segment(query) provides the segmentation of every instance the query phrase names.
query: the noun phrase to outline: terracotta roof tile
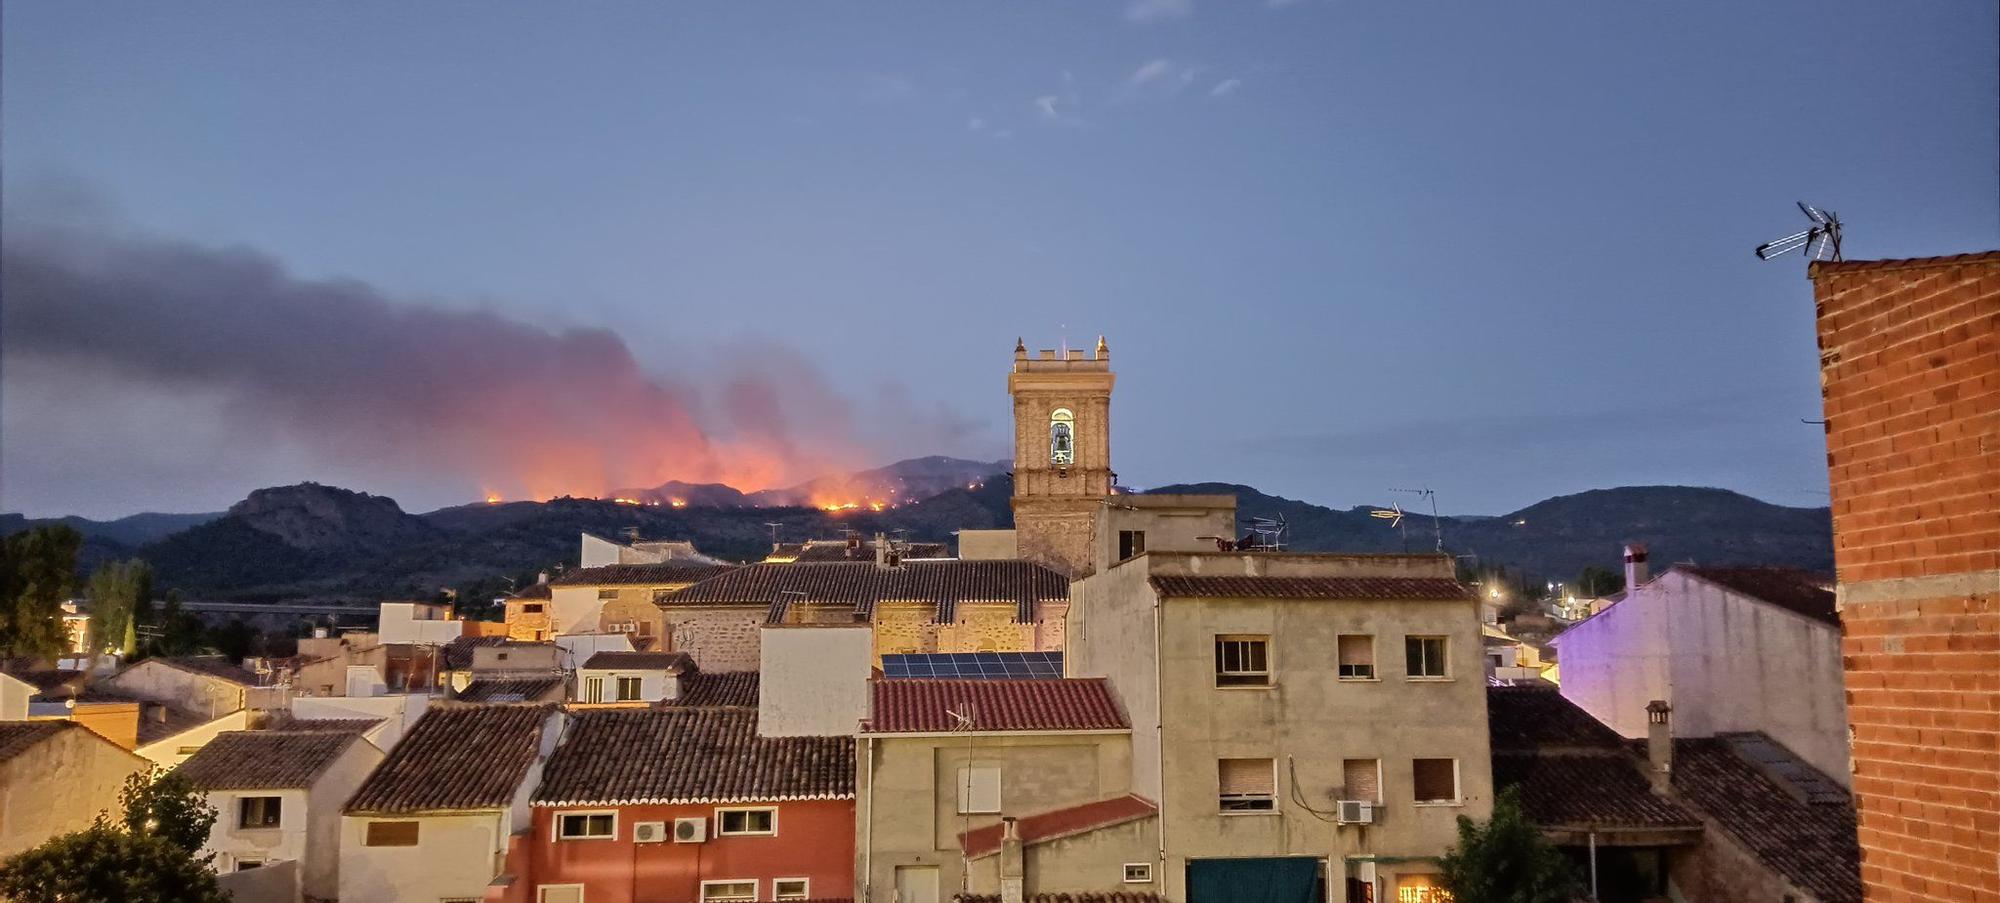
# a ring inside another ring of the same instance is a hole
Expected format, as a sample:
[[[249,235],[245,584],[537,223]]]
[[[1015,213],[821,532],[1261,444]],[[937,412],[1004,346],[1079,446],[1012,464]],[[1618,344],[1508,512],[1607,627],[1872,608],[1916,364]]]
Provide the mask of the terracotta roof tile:
[[[694,669],[692,657],[683,652],[657,652],[601,651],[594,654],[581,666],[586,669],[660,670],[677,673]]]
[[[797,561],[802,563],[846,561],[851,560],[873,562],[875,555],[873,540],[863,542],[860,548],[851,554],[844,540],[814,540],[795,552]],[[903,555],[904,559],[941,559],[950,557],[950,552],[945,543],[925,542],[911,542],[905,547]]]
[[[5,673],[35,687],[37,696],[50,699],[69,698],[77,694],[88,675],[85,671],[50,668],[8,668]]]
[[[1487,687],[1488,717],[1491,748],[1494,752],[1530,752],[1546,749],[1595,750],[1624,750],[1625,739],[1552,688],[1537,686]]]
[[[1839,624],[1831,578],[1796,568],[1780,567],[1708,567],[1680,566],[1675,568],[1707,581],[1786,609],[1798,614],[1831,624]]]
[[[231,731],[221,733],[175,769],[201,790],[306,789],[353,744],[362,741],[352,732],[290,731]]]
[[[509,598],[529,601],[550,599],[552,595],[549,584],[545,582],[536,582],[520,588],[509,594]]]
[[[1129,729],[1130,724],[1108,682],[1102,678],[1067,679],[909,679],[872,681],[872,716],[864,729],[870,732],[950,732],[959,726],[950,712],[972,715],[974,731],[1044,731]]]
[[[382,723],[387,719],[375,718],[315,719],[302,719],[288,716],[274,720],[267,730],[276,731],[349,733],[358,734],[366,733]]]
[[[618,805],[854,798],[855,742],[851,737],[761,737],[756,733],[757,712],[748,709],[673,707],[669,708],[588,710],[577,713],[567,739],[551,758],[535,797],[535,805]]]
[[[510,638],[503,636],[459,636],[443,645],[441,654],[443,666],[447,670],[467,670],[471,668],[475,649],[482,647],[497,647],[510,643]]]
[[[619,564],[580,569],[568,572],[549,581],[552,586],[597,586],[687,584],[709,578],[733,568],[733,566],[680,562],[664,562],[645,564]]]
[[[1356,600],[1407,600],[1418,601],[1471,599],[1470,587],[1448,578],[1392,577],[1301,577],[1157,575],[1149,580],[1159,595],[1185,597]]]
[[[1017,833],[1024,844],[1031,845],[1155,816],[1159,808],[1151,801],[1134,793],[1123,796],[1101,800],[1020,817],[1016,823]],[[977,858],[994,854],[1001,849],[1003,825],[995,824],[957,835],[966,857]]]
[[[537,678],[509,678],[475,679],[458,692],[455,697],[459,702],[476,703],[530,703],[559,701],[565,686],[563,678],[556,676]]]
[[[1855,808],[1851,802],[1809,804],[1786,791],[1731,748],[1728,739],[1677,739],[1671,785],[1680,798],[1712,819],[1767,866],[1825,903],[1853,903],[1862,899]]]
[[[1035,620],[1035,609],[1040,602],[1069,599],[1069,579],[1039,564],[1023,560],[913,561],[891,568],[877,567],[872,560],[861,562],[751,564],[699,582],[669,595],[663,605],[753,605],[769,609],[780,593],[803,593],[805,604],[850,606],[859,617],[870,618],[878,604],[889,602],[920,602],[948,610],[957,603],[973,601],[1006,601],[1017,605],[1016,620],[1026,623]]]
[[[676,699],[663,704],[672,706],[687,707],[705,706],[712,707],[741,707],[756,708],[759,703],[759,671],[699,673],[685,676],[681,695]]]
[[[494,809],[508,806],[539,753],[545,723],[560,711],[557,706],[483,705],[442,702],[433,704],[354,794],[343,811],[350,814],[395,814]]]
[[[223,679],[249,687],[262,686],[264,681],[259,675],[219,656],[186,656],[182,657],[155,657],[136,663],[133,667],[149,662],[155,662],[188,672]]]
[[[8,761],[40,743],[67,729],[81,727],[79,723],[66,720],[46,720],[42,721],[26,721],[0,722],[0,762]]]
[[[1702,823],[1677,804],[1654,793],[1637,760],[1619,751],[1605,754],[1495,754],[1492,760],[1495,789],[1517,788],[1530,821],[1545,828],[1562,829],[1618,828],[1699,829]]]

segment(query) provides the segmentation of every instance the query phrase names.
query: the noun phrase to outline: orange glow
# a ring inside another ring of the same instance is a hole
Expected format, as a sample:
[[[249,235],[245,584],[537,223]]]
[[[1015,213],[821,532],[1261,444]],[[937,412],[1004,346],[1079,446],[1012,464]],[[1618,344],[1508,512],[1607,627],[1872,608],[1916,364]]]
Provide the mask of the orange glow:
[[[502,496],[497,493],[487,492],[484,499],[487,504],[500,504],[503,500]]]
[[[672,508],[685,508],[688,504],[686,500],[677,498],[669,500]]]
[[[621,497],[612,499],[615,503],[626,505],[640,505],[641,501],[636,499]]]
[[[871,502],[869,505],[870,510],[878,512],[884,510],[885,506],[883,502]]]

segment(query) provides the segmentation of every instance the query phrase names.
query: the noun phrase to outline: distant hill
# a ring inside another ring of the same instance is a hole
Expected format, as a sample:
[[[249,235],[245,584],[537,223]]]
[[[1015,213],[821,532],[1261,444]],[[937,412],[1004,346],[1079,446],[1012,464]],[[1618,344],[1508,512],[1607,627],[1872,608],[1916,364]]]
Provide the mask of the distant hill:
[[[87,538],[99,539],[127,546],[134,546],[155,540],[223,516],[221,512],[193,514],[149,513],[135,514],[109,521],[100,521],[74,516],[51,518],[29,518],[17,513],[0,513],[0,537],[49,524],[67,524]]]
[[[903,460],[877,469],[825,476],[795,486],[744,493],[723,484],[692,484],[674,481],[656,487],[619,489],[606,497],[670,506],[677,503],[686,507],[783,507],[794,506],[817,507],[847,504],[865,507],[872,502],[885,504],[929,498],[952,489],[967,486],[1010,470],[1012,461],[976,461],[939,455]]]

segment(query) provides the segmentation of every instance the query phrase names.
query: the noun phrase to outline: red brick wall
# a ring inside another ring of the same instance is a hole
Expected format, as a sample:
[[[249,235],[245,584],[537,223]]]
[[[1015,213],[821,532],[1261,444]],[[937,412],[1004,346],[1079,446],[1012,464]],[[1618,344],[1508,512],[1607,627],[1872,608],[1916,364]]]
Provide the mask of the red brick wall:
[[[1866,896],[1870,901],[1919,899],[2000,901],[2000,332],[2000,252],[1930,260],[1823,263],[1814,266],[1837,568],[1842,598],[1843,644]]]

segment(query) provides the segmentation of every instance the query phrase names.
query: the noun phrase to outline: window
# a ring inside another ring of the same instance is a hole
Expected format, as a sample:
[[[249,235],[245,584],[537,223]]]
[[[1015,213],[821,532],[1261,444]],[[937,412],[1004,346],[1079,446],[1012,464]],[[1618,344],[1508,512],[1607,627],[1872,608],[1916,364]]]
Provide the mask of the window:
[[[1074,464],[1074,445],[1073,428],[1074,416],[1068,408],[1057,408],[1050,414],[1050,460],[1053,465],[1066,466]]]
[[[419,837],[419,821],[374,821],[368,823],[365,831],[364,846],[375,847],[394,847],[417,846]]]
[[[264,863],[262,860],[238,860],[236,863],[236,871],[245,871],[262,867]]]
[[[1380,801],[1379,761],[1375,759],[1348,759],[1343,761],[1343,799],[1376,802]]]
[[[177,747],[177,754],[184,757],[194,755],[200,751],[203,747],[196,745],[185,745]]]
[[[580,884],[571,884],[567,885],[543,885],[538,888],[537,903],[583,903],[584,897],[584,886]]]
[[[633,701],[641,699],[641,677],[617,677],[617,699],[621,701]]]
[[[584,702],[591,704],[601,703],[603,701],[604,681],[603,677],[589,677],[584,680]]]
[[[636,633],[640,636],[652,636],[654,633],[653,623],[649,620],[640,620],[636,622]]]
[[[1375,678],[1373,635],[1341,635],[1337,637],[1338,675],[1339,679],[1367,680]]]
[[[1241,686],[1268,686],[1270,682],[1268,663],[1268,637],[1243,635],[1217,637],[1215,643],[1216,686],[1220,687]]]
[[[1001,770],[998,766],[982,765],[970,765],[959,768],[957,773],[958,801],[957,811],[961,814],[982,814],[999,813],[1001,809],[1000,789]]]
[[[1120,530],[1119,535],[1119,546],[1118,561],[1128,560],[1146,552],[1146,535],[1144,531],[1132,530]]]
[[[1414,802],[1421,804],[1455,804],[1459,801],[1457,765],[1454,759],[1441,758],[1437,759],[1412,759]]]
[[[753,880],[728,880],[726,881],[704,881],[701,886],[701,900],[705,903],[754,903],[757,899],[757,882]]]
[[[597,599],[601,601],[615,600],[618,596],[618,590],[614,588],[605,588],[597,590]]]
[[[1406,640],[1406,675],[1413,678],[1443,678],[1447,676],[1446,661],[1447,642],[1445,637],[1408,636]]]
[[[1123,868],[1123,883],[1150,883],[1152,879],[1151,874],[1151,863],[1124,863]]]
[[[528,603],[521,606],[521,613],[526,614],[539,614],[543,613],[543,605],[540,603]]]
[[[717,836],[748,835],[775,835],[776,808],[745,808],[743,809],[717,809]]]
[[[571,840],[614,839],[616,832],[616,814],[609,812],[596,812],[592,813],[562,813],[557,816],[558,832],[558,840]]]
[[[281,798],[272,796],[239,797],[239,828],[277,828],[281,822]]]
[[[773,899],[780,901],[810,899],[809,880],[805,878],[774,879],[773,886]]]
[[[1257,759],[1219,759],[1218,764],[1220,809],[1224,812],[1267,812],[1275,810],[1275,770],[1273,758]]]

